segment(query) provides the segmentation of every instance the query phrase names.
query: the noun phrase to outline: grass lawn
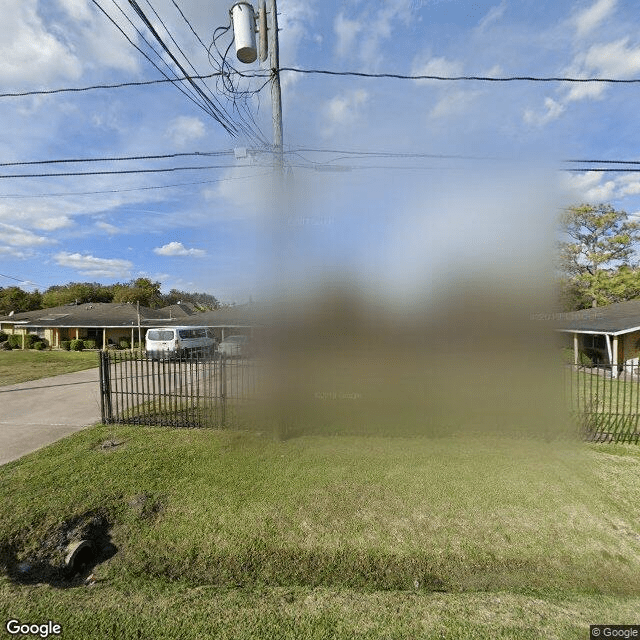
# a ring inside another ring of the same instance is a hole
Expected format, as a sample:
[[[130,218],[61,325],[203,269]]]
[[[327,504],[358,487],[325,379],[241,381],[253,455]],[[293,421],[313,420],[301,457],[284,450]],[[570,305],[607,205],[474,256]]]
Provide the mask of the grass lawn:
[[[15,350],[10,351],[0,351],[0,386],[13,384],[91,368],[98,366],[98,352],[37,351],[33,350]]]
[[[0,617],[33,622],[52,620],[62,625],[65,638],[496,638],[587,638],[589,623],[637,624],[640,600],[640,450],[634,445],[574,445],[502,438],[306,436],[280,442],[258,434],[152,427],[96,426],[0,468],[0,565]],[[57,568],[71,531],[88,531],[108,558],[92,569],[96,582],[91,586],[61,581]],[[119,446],[103,448],[105,440],[116,441]]]

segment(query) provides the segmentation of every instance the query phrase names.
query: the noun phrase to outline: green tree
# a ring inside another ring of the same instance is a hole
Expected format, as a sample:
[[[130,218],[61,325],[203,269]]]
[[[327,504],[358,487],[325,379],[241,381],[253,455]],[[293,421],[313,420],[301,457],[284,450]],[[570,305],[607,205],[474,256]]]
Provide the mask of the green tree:
[[[161,282],[153,282],[147,278],[139,278],[128,283],[113,285],[114,294],[113,298],[113,302],[124,303],[134,303],[139,302],[141,306],[156,308],[163,306],[163,298],[160,290]]]
[[[74,282],[63,285],[55,285],[47,289],[42,297],[43,306],[47,308],[52,307],[60,306],[77,302],[79,304],[91,302],[111,302],[113,298],[113,292],[109,286],[105,286],[95,282],[92,283],[88,282],[79,283]]]
[[[629,299],[638,295],[640,282],[638,273],[632,262],[636,243],[640,237],[640,224],[629,220],[627,212],[616,210],[609,204],[588,205],[580,204],[568,208],[561,217],[561,229],[567,239],[560,243],[559,251],[560,267],[564,276],[564,300],[575,308],[583,308]]]
[[[176,304],[179,302],[188,302],[194,304],[198,309],[215,310],[220,308],[220,303],[214,296],[204,293],[193,293],[175,289],[171,289],[170,292],[163,297],[163,302],[165,306]]]
[[[27,292],[16,286],[0,288],[0,315],[7,315],[12,312],[17,313],[34,310],[41,308],[42,298],[41,293],[37,290],[31,293]]]

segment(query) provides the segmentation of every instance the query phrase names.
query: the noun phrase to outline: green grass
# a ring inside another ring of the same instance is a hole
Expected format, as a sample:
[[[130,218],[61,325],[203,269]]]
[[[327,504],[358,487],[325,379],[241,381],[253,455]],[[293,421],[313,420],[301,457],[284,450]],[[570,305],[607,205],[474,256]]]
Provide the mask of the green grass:
[[[17,578],[0,577],[0,613],[25,620],[55,620],[63,625],[66,638],[116,637],[121,638],[584,638],[589,623],[632,623],[640,607],[640,450],[632,445],[574,445],[502,438],[338,437],[307,436],[280,442],[258,434],[152,427],[96,426],[0,468],[0,542],[8,567],[40,559],[62,522],[76,522],[86,513],[103,515],[111,524],[109,535],[118,552],[95,569],[96,585],[61,588],[47,578],[29,585]],[[107,439],[119,440],[121,446],[105,450],[99,445]]]
[[[82,370],[98,366],[98,356],[96,352],[37,351],[31,350],[14,350],[10,351],[0,351],[0,385],[8,385]]]

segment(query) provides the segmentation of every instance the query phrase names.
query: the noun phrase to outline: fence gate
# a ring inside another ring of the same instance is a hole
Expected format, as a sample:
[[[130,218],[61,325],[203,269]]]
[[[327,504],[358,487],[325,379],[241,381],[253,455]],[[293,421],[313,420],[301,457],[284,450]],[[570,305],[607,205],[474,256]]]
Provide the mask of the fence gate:
[[[252,403],[257,397],[258,378],[256,362],[246,359],[223,356],[216,353],[214,357],[200,354],[154,358],[142,352],[120,351],[105,351],[100,353],[100,381],[102,422],[106,424],[123,423],[186,427],[223,427],[233,425],[237,417],[237,408]]]

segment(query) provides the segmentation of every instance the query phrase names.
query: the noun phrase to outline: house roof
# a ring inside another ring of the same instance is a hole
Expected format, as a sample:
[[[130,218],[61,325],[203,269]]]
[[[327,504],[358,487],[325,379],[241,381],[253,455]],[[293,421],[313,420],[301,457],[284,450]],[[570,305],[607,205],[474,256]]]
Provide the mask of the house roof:
[[[554,319],[557,330],[579,333],[593,333],[622,334],[640,330],[640,299],[611,304],[606,306],[561,314],[554,314]]]
[[[39,310],[24,312],[0,318],[0,322],[4,324],[14,324],[29,327],[111,327],[138,326],[138,312],[137,305],[128,303],[84,303],[78,305],[74,304]],[[169,313],[160,309],[155,310],[141,306],[139,310],[141,323],[148,327],[148,323],[169,318]]]
[[[161,308],[158,311],[166,312],[170,318],[184,318],[193,315],[197,313],[197,309],[193,304],[186,302],[180,302],[180,303]]]
[[[109,328],[138,326],[138,312],[137,305],[128,303],[84,303],[79,305],[75,304],[15,314],[11,316],[0,317],[0,324],[12,324],[29,328],[55,327],[84,328]],[[195,307],[187,303],[183,303],[155,310],[140,306],[140,324],[144,327],[176,325],[220,327],[251,327],[255,322],[255,312],[246,306],[199,313],[195,311]]]
[[[204,312],[195,314],[191,317],[182,319],[181,322],[187,325],[192,325],[214,327],[249,327],[256,325],[259,315],[257,308],[252,305],[239,306]],[[167,324],[166,320],[165,322],[160,324]]]

